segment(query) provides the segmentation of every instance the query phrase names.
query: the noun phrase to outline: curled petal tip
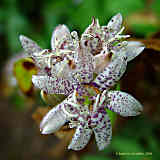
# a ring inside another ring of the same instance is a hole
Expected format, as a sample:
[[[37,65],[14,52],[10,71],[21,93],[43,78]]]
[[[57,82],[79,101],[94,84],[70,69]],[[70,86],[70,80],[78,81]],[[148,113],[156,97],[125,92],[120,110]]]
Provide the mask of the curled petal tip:
[[[20,34],[19,39],[22,43],[25,39],[25,41],[30,41],[31,39],[23,35],[21,35]]]
[[[120,18],[121,17],[122,17],[121,13],[120,12],[115,15]]]
[[[119,19],[122,23],[123,18],[122,20],[122,16],[121,13],[117,13],[114,17],[114,18]]]
[[[46,134],[45,127],[45,125],[43,121],[40,123],[40,130],[41,134]]]
[[[48,133],[44,132],[44,130],[40,128],[40,133],[44,135]]]
[[[24,36],[22,34],[21,36],[20,34],[19,39],[22,40]]]
[[[93,25],[93,27],[96,23],[96,20],[94,16],[92,17],[92,21],[91,25]]]
[[[40,129],[41,134],[45,134],[43,135],[47,134],[50,134],[50,132],[44,129]]]
[[[136,108],[136,113],[140,114],[143,110],[143,108],[141,104],[137,107],[139,108]]]
[[[70,148],[72,147],[68,146],[68,150],[72,149]]]
[[[40,125],[40,130],[41,134],[45,134],[44,135],[53,133],[55,131],[53,129],[49,124],[45,123],[42,121],[42,123]]]
[[[99,28],[100,27],[99,22],[98,18],[97,20],[93,15],[92,20],[91,26],[95,26]]]
[[[126,52],[127,60],[128,62],[132,60],[136,57],[144,50],[145,46],[143,43],[136,41],[128,41],[128,44],[126,48]]]
[[[137,112],[137,115],[139,115],[143,112]]]
[[[25,40],[29,40],[28,39],[26,36],[22,35],[21,36],[20,34],[19,39],[21,43]]]

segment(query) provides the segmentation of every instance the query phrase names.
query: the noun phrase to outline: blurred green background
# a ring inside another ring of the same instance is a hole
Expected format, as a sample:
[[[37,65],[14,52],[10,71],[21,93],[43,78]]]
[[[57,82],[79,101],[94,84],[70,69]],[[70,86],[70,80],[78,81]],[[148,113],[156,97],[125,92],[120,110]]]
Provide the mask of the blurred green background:
[[[160,159],[160,104],[159,100],[160,92],[160,29],[160,0],[47,0],[43,1],[23,0],[1,0],[0,3],[0,74],[0,95],[1,99],[0,104],[0,157],[4,160],[39,160],[44,159],[87,160],[150,160],[156,160]],[[113,139],[111,145],[107,147],[104,151],[99,152],[94,141],[85,150],[78,153],[65,150],[67,149],[58,150],[60,153],[55,154],[57,144],[60,143],[59,148],[64,145],[57,138],[52,135],[48,136],[40,136],[39,129],[32,117],[32,115],[38,107],[46,105],[40,98],[39,92],[32,95],[24,95],[19,89],[12,74],[13,62],[22,55],[23,50],[20,45],[19,38],[19,34],[24,34],[37,42],[42,48],[50,48],[50,41],[51,35],[55,27],[59,24],[66,24],[71,31],[76,30],[80,35],[91,22],[92,15],[99,18],[100,24],[105,25],[111,17],[119,12],[122,14],[124,19],[125,33],[131,34],[134,39],[142,41],[147,44],[147,49],[137,58],[131,62],[125,75],[121,82],[121,89],[134,95],[144,106],[144,111],[141,116],[130,118],[124,118],[118,117],[113,127]],[[130,155],[122,155],[123,153]],[[134,155],[138,153],[142,155]]]

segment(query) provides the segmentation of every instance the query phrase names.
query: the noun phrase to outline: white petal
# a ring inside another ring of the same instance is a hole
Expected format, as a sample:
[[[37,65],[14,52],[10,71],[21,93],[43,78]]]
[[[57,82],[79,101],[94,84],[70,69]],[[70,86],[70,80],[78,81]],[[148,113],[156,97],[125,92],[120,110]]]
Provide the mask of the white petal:
[[[122,15],[119,13],[117,14],[113,17],[112,18],[109,22],[107,26],[107,28],[111,29],[114,33],[118,33],[120,31],[122,23]]]
[[[98,74],[103,71],[106,66],[107,68],[108,63],[109,65],[110,59],[108,55],[109,54],[103,54],[102,52],[99,54],[94,56],[95,62],[95,71],[94,72]]]
[[[93,16],[92,24],[90,25],[89,26],[82,35],[81,38],[81,44],[83,44],[83,45],[86,50],[86,52],[90,52],[93,55],[99,54],[100,50],[101,52],[102,46],[102,40],[101,42],[102,36],[101,38],[102,31],[101,31],[98,19],[95,19]]]
[[[69,146],[68,145],[68,149],[76,150],[80,150],[84,148],[86,146],[90,139],[92,132],[92,130],[88,128],[84,128],[83,126],[79,125],[77,128],[75,133]]]
[[[127,60],[128,62],[132,60],[137,56],[144,50],[145,46],[140,42],[133,41],[129,41],[127,47],[126,48],[126,52]]]
[[[93,129],[95,136],[96,140],[99,150],[103,150],[109,143],[110,145],[110,143],[112,136],[112,128],[110,120],[108,115],[106,114],[108,113],[102,115],[104,116],[100,119],[100,120],[97,126],[94,128]]]
[[[76,72],[74,77],[75,79],[76,81],[76,79],[80,82],[89,83],[92,79],[93,81],[93,71],[95,70],[95,66],[94,57],[91,53],[85,51],[85,48],[79,48],[78,53],[77,51],[76,61],[75,59],[76,63]]]
[[[115,112],[121,115],[122,116],[126,117],[127,116],[135,116],[140,114],[143,109],[142,105],[133,97],[130,95],[124,92],[118,91],[110,91],[107,93],[106,102],[106,107],[114,112]]]
[[[59,128],[60,130],[60,127],[64,125],[67,120],[67,116],[64,113],[61,108],[64,103],[62,103],[60,104],[49,111],[45,116],[42,121],[40,125],[40,129],[42,134],[49,134],[54,132],[58,130]]]
[[[57,48],[62,49],[63,49],[62,46],[63,44],[64,46],[64,42],[67,46],[71,41],[71,35],[69,29],[68,30],[67,26],[63,25],[59,25],[53,32],[51,40],[51,47],[53,50]]]
[[[73,87],[69,80],[66,80],[62,78],[58,78],[54,76],[55,77],[43,76],[34,75],[33,77],[32,75],[32,81],[35,86],[36,87],[44,91],[48,94],[63,94],[68,95],[73,91]]]
[[[99,74],[93,82],[93,85],[97,86],[100,90],[103,90],[101,91],[108,89],[113,86],[114,86],[116,82],[120,80],[120,79],[124,73],[126,69],[127,64],[126,59],[126,57],[122,56],[115,58],[104,70],[103,72]]]
[[[34,55],[33,54],[33,53],[42,51],[42,49],[38,46],[36,42],[35,42],[29,38],[25,37],[27,36],[21,35],[19,37],[21,44],[24,49],[29,55],[30,56]]]
[[[84,35],[89,34],[94,35],[96,32],[97,34],[97,32],[100,27],[98,19],[95,19],[95,17],[93,17],[92,22],[89,26],[89,28],[88,26],[82,35],[82,39],[85,38],[83,36],[86,36]]]

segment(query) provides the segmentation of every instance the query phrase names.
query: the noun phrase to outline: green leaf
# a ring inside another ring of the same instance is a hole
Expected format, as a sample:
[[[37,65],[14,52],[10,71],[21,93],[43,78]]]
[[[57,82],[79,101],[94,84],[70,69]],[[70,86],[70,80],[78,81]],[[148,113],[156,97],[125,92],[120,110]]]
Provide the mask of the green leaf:
[[[117,117],[116,113],[111,111],[112,110],[106,109],[107,114],[108,114],[111,121],[112,126],[115,124],[116,118]]]
[[[116,90],[119,91],[120,91],[120,84],[119,82],[116,86]]]
[[[28,94],[32,94],[32,92],[31,92],[33,88],[32,83],[32,75],[36,74],[37,73],[37,69],[34,64],[33,60],[30,58],[24,58],[22,59],[21,59],[14,63],[13,72],[14,74],[18,84],[22,92],[28,95]]]

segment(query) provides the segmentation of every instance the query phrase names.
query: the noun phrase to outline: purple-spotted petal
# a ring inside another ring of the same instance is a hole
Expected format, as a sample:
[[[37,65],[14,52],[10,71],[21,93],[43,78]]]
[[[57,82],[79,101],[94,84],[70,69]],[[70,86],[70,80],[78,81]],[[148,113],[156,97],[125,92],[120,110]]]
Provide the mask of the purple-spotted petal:
[[[68,26],[63,25],[59,25],[53,32],[51,40],[51,47],[54,51],[56,48],[61,49],[68,49],[69,45],[69,44],[72,40],[70,32],[68,28],[66,27]]]
[[[133,41],[129,41],[127,47],[126,45],[126,49],[125,53],[127,57],[127,60],[128,62],[132,60],[137,56],[144,50],[145,46],[140,42]]]
[[[73,90],[73,86],[70,81],[62,78],[57,78],[56,76],[52,77],[46,76],[33,75],[32,77],[32,81],[35,86],[36,87],[44,91],[48,94],[60,94],[69,95]]]
[[[62,109],[62,106],[66,104],[64,103],[62,103],[60,104],[49,111],[45,116],[42,121],[40,125],[40,129],[42,134],[49,134],[54,132],[58,130],[64,125],[67,120],[67,115],[65,114],[64,113]]]
[[[93,74],[95,67],[94,61],[94,57],[91,53],[86,51],[85,48],[81,47],[78,50],[76,58],[75,62],[76,61],[77,68],[76,66],[76,73],[74,74],[74,78],[78,80],[79,82],[84,83],[89,83],[92,79],[93,81]]]
[[[107,90],[111,87],[115,85],[117,81],[119,81],[122,76],[124,73],[126,69],[127,64],[126,57],[122,56],[115,58],[104,70],[104,71],[99,74],[93,82],[93,85],[98,86],[101,91],[106,90]]]
[[[42,51],[42,49],[38,46],[36,42],[35,42],[29,38],[23,35],[20,35],[19,38],[22,46],[29,56],[33,56],[33,53]]]
[[[122,15],[119,13],[117,14],[113,17],[112,18],[109,22],[107,26],[108,29],[115,34],[119,32],[121,28],[122,22]]]
[[[91,53],[93,55],[99,54],[102,49],[102,39],[101,34],[102,36],[102,31],[101,31],[98,19],[93,18],[91,26],[90,24],[89,26],[82,35],[81,40],[81,44],[83,44],[86,49],[86,51]]]
[[[115,112],[121,115],[122,116],[126,117],[127,116],[134,116],[138,115],[142,112],[143,108],[142,106],[135,98],[128,94],[124,92],[118,91],[109,91],[106,96],[106,103],[105,107],[106,107],[114,112]]]
[[[90,24],[88,28],[87,26],[87,28],[83,34],[82,35],[82,40],[84,35],[85,37],[85,34],[89,34],[94,35],[97,33],[98,29],[100,29],[100,27],[98,19],[95,19],[95,17],[93,17],[91,25]]]
[[[108,113],[104,114],[103,115],[103,116],[99,121],[98,125],[94,128],[93,129],[95,136],[96,140],[99,150],[103,150],[106,146],[107,148],[108,143],[109,145],[112,137],[112,128],[110,120],[108,115],[106,114]]]
[[[86,146],[90,139],[92,132],[92,130],[88,128],[85,128],[81,125],[80,124],[77,128],[75,133],[69,146],[68,145],[68,149],[76,150],[80,150],[84,148]]]

